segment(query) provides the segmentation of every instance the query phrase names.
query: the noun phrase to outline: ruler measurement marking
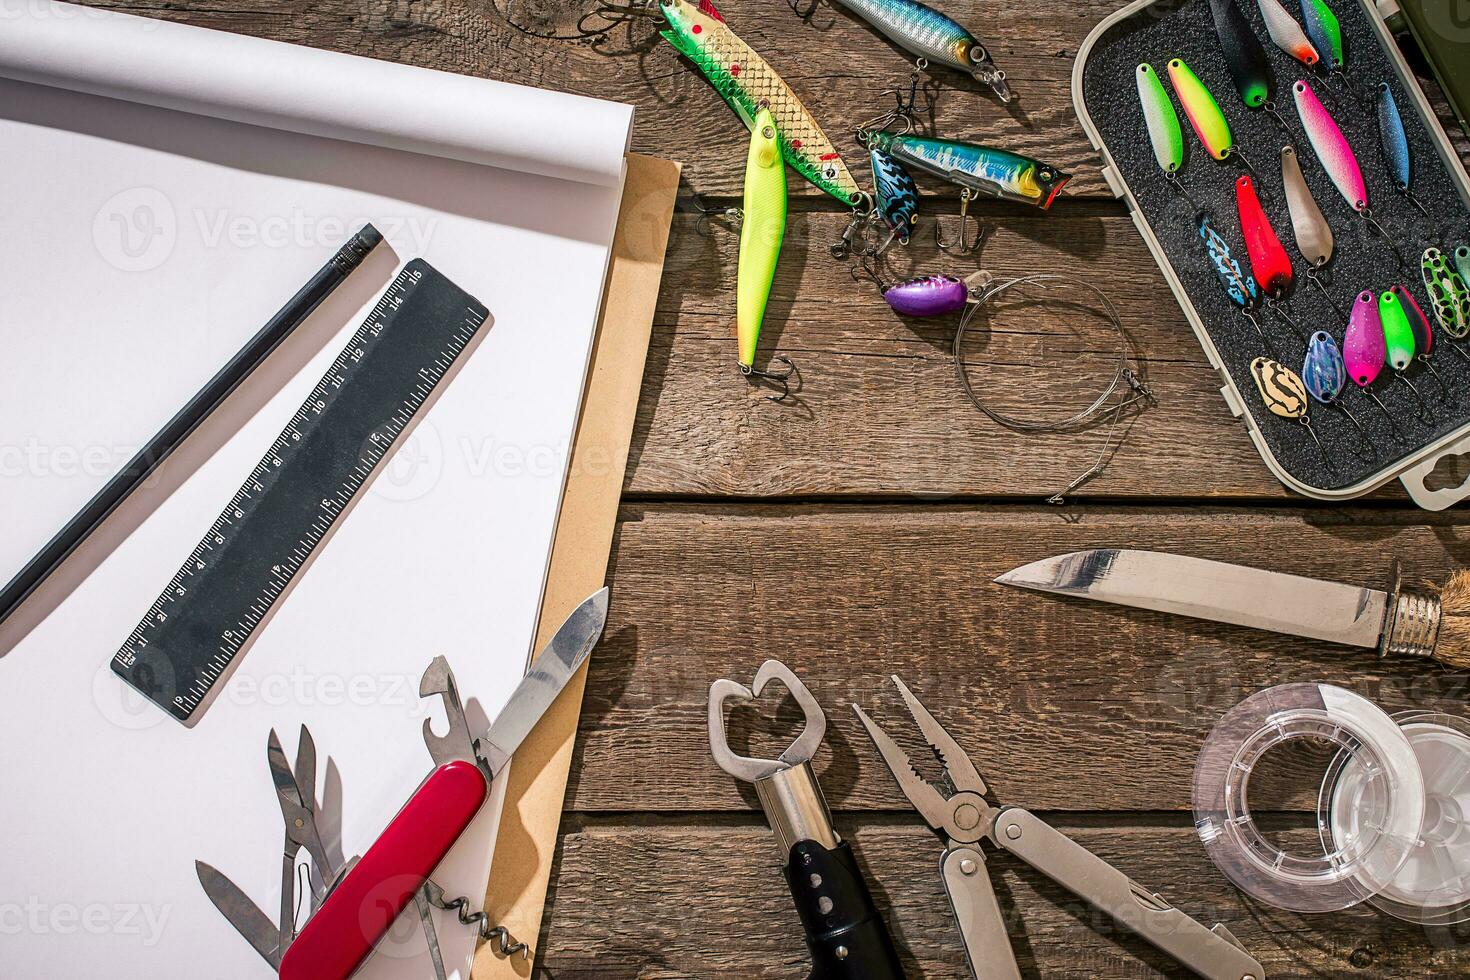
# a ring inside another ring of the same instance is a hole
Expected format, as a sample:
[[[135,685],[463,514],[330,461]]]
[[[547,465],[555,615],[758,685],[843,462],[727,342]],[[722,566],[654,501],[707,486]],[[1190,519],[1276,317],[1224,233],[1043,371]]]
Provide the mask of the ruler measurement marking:
[[[471,298],[418,259],[399,273],[230,500],[114,657],[113,669],[180,720],[186,720],[223,675],[377,467],[487,318],[484,309],[463,303]],[[211,619],[235,624],[224,630],[207,626]],[[400,330],[391,329],[405,311],[411,311]],[[292,541],[292,521],[303,531]],[[216,616],[230,607],[238,610],[234,615]],[[469,314],[459,323],[459,309]]]

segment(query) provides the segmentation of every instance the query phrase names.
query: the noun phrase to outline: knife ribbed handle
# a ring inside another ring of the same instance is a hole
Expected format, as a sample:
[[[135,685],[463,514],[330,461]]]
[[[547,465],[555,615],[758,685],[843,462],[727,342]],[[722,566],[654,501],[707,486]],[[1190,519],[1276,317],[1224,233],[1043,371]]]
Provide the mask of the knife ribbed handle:
[[[901,980],[905,976],[886,926],[877,910],[850,846],[844,842],[830,849],[808,840],[794,844],[784,873],[803,925],[814,965],[812,980]]]
[[[280,980],[346,980],[366,958],[478,812],[488,795],[489,784],[483,772],[471,762],[454,760],[432,771],[369,849],[336,886],[287,949],[279,967]]]

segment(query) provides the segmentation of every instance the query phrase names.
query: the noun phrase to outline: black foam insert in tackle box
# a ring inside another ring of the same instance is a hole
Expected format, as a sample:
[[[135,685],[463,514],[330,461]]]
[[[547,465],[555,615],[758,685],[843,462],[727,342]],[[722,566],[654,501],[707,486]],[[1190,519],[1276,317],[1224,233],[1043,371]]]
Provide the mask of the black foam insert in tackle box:
[[[1439,329],[1421,277],[1422,254],[1434,245],[1451,258],[1456,247],[1470,243],[1470,178],[1370,0],[1328,0],[1340,20],[1345,42],[1346,81],[1297,62],[1270,41],[1257,0],[1234,0],[1265,49],[1274,78],[1273,105],[1291,135],[1264,109],[1247,109],[1231,79],[1208,0],[1136,0],[1100,24],[1081,47],[1074,71],[1073,95],[1082,124],[1104,159],[1104,176],[1129,209],[1223,382],[1222,393],[1234,414],[1242,418],[1268,467],[1285,485],[1302,494],[1327,501],[1354,498],[1398,477],[1421,508],[1442,509],[1470,495],[1470,485],[1432,490],[1424,482],[1443,457],[1470,452],[1470,359],[1448,349],[1455,341]],[[1306,276],[1309,265],[1296,248],[1281,175],[1280,150],[1293,145],[1314,197],[1337,239],[1335,257],[1323,272],[1329,293],[1344,313],[1364,289],[1379,293],[1400,283],[1409,289],[1436,329],[1431,371],[1416,363],[1401,381],[1387,365],[1370,390],[1387,408],[1392,420],[1349,380],[1339,403],[1366,430],[1368,446],[1345,412],[1312,401],[1308,428],[1268,411],[1249,370],[1255,358],[1272,355],[1294,371],[1301,369],[1307,341],[1282,317],[1262,308],[1254,315],[1270,339],[1270,348],[1227,297],[1211,267],[1198,231],[1196,205],[1208,211],[1244,269],[1249,267],[1235,196],[1235,180],[1251,173],[1239,159],[1215,160],[1201,145],[1167,77],[1169,61],[1182,58],[1212,92],[1230,123],[1237,144],[1255,168],[1265,210],[1294,264],[1296,283],[1286,311],[1303,332],[1326,331],[1342,346],[1346,322]],[[1301,78],[1311,83],[1353,147],[1368,185],[1372,214],[1405,255],[1402,269],[1392,247],[1349,207],[1318,160],[1296,111],[1292,85]],[[1145,61],[1163,76],[1185,135],[1185,164],[1177,176],[1194,204],[1167,183],[1154,156],[1136,86],[1136,69]],[[1430,218],[1397,190],[1382,152],[1374,95],[1382,82],[1390,84],[1404,120],[1413,162],[1413,195],[1426,205]],[[1301,21],[1299,0],[1282,0],[1282,5]],[[1422,394],[1425,410],[1405,379]],[[1459,349],[1470,356],[1470,338]]]

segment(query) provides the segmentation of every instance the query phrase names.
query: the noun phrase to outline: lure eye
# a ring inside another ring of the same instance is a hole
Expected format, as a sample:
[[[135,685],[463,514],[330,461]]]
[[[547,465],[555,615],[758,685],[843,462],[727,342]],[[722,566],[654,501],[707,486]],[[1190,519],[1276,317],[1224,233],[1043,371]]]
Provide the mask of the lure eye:
[[[774,128],[767,126],[762,128],[762,137],[767,140],[774,139],[776,135]]]

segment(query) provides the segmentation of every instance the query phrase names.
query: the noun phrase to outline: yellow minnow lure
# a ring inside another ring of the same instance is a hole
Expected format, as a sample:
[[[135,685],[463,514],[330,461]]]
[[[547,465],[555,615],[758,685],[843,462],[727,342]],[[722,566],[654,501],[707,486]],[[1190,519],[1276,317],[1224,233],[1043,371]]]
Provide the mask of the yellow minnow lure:
[[[710,0],[701,0],[696,4],[683,0],[660,0],[660,9],[669,26],[659,34],[695,65],[748,128],[753,130],[760,107],[769,107],[780,137],[782,156],[791,167],[820,189],[853,208],[864,204],[866,197],[844,163],[841,156],[797,96],[768,63],[733,32]]]
[[[750,141],[746,167],[737,282],[737,325],[740,370],[748,377],[768,377],[754,368],[759,338],[784,236],[787,211],[787,187],[779,132],[770,109],[762,108],[757,113]]]

